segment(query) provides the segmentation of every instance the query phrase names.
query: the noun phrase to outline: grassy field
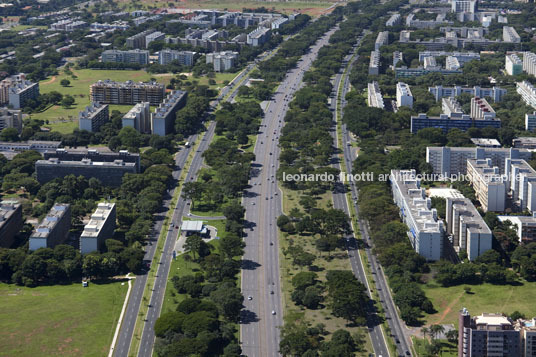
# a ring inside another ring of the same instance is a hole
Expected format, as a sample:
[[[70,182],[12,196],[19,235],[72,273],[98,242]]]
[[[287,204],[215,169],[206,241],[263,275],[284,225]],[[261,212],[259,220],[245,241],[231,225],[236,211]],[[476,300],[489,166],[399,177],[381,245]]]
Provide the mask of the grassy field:
[[[291,294],[294,289],[291,283],[293,276],[300,271],[291,262],[290,256],[287,257],[281,252],[289,247],[289,238],[293,238],[296,244],[300,245],[307,251],[318,256],[313,265],[318,266],[317,273],[320,280],[325,281],[325,277],[327,270],[351,270],[350,262],[345,251],[338,250],[331,254],[331,259],[326,252],[320,255],[313,243],[313,239],[309,237],[293,236],[285,237],[285,234],[280,233],[280,255],[279,255],[285,313],[285,321],[289,322],[304,319],[315,324],[320,323],[324,324],[327,331],[333,332],[339,329],[345,329],[352,333],[359,333],[366,336],[364,351],[357,355],[363,355],[367,356],[369,352],[373,351],[366,328],[360,327],[348,327],[344,319],[335,317],[331,314],[331,310],[327,307],[320,308],[316,310],[304,309],[295,305],[291,298]],[[299,202],[300,192],[282,188],[284,197],[283,204],[283,212],[287,214],[294,207],[300,207]],[[332,196],[331,192],[326,192],[318,201],[317,207],[322,208],[327,208],[331,206],[331,200]]]
[[[426,294],[432,301],[437,313],[425,316],[426,324],[456,324],[459,312],[464,306],[473,317],[484,312],[510,314],[516,310],[524,314],[528,317],[536,316],[536,284],[535,282],[524,282],[523,285],[516,286],[506,285],[502,286],[489,284],[471,285],[471,294],[464,293],[464,285],[445,288],[442,287],[434,281],[432,281],[422,286]]]
[[[443,357],[457,357],[458,353],[457,348],[457,344],[448,342],[447,340],[440,340],[441,345],[440,356]],[[426,340],[413,337],[412,341],[418,356],[422,356],[426,355],[426,347],[430,342]]]
[[[172,3],[174,7],[195,9],[204,8],[230,10],[241,10],[245,8],[254,8],[263,7],[285,13],[289,14],[295,12],[306,13],[312,16],[317,16],[321,14],[323,9],[327,8],[333,4],[333,2],[327,1],[299,1],[277,2],[263,2],[247,0],[240,0],[236,1],[226,0],[184,0],[179,3]],[[163,7],[169,7],[170,1],[158,0],[152,0],[144,1],[141,6],[129,0],[120,0],[118,1],[125,10],[131,11],[138,8]]]
[[[0,349],[0,355],[5,356],[81,356],[102,356],[107,355],[128,287],[127,283],[116,282],[105,284],[90,283],[89,288],[83,288],[81,284],[48,286],[33,288],[20,287],[15,285],[0,284]]]
[[[141,81],[148,81],[152,76],[143,70],[135,71],[104,70],[80,69],[82,70],[72,70],[76,78],[62,72],[58,75],[44,80],[39,83],[41,93],[56,91],[65,95],[68,94],[73,96],[76,102],[73,106],[67,109],[57,105],[49,108],[45,111],[41,113],[32,114],[32,118],[45,120],[49,120],[49,125],[45,125],[55,131],[66,133],[72,132],[74,128],[78,127],[78,113],[86,107],[90,103],[89,90],[90,85],[98,80],[109,79],[117,81],[124,81],[128,80]],[[124,105],[110,105],[110,111],[119,110],[126,113],[132,106]],[[156,81],[167,84],[172,76],[170,75],[154,77],[158,80]],[[60,83],[62,79],[67,79],[72,83],[67,87],[63,87]]]

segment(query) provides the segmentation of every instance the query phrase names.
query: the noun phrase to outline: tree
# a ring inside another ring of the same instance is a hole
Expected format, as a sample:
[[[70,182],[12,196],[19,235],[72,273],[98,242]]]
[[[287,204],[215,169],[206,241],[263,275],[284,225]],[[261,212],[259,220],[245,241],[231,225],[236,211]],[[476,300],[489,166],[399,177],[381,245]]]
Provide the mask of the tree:
[[[228,320],[232,322],[236,322],[239,320],[240,310],[242,309],[243,297],[239,288],[236,287],[234,283],[229,282],[225,282],[220,284],[216,290],[212,291],[210,295],[210,299],[217,305],[220,310],[221,314]]]
[[[62,107],[67,108],[71,107],[75,102],[75,98],[70,95],[65,95],[62,100],[61,103]]]
[[[229,258],[242,255],[245,244],[242,239],[238,236],[234,234],[227,234],[220,239],[220,250]]]
[[[70,85],[70,81],[67,79],[62,79],[60,82],[61,86],[66,87],[68,87]]]
[[[452,343],[456,343],[458,340],[458,331],[452,329],[448,331],[447,331],[445,335],[446,335],[448,341]]]
[[[204,184],[200,182],[196,181],[194,182],[188,182],[184,183],[182,192],[183,198],[191,200],[191,204],[192,210],[194,209],[194,205],[197,200],[201,199],[202,196],[204,191]]]
[[[3,141],[7,141],[12,142],[19,141],[19,134],[17,129],[15,128],[9,127],[0,131],[0,140]]]
[[[251,93],[251,89],[247,86],[240,86],[238,90],[238,95],[242,97],[250,97]]]
[[[198,235],[193,234],[187,237],[183,247],[184,248],[186,252],[192,252],[195,260],[196,255],[199,251],[201,247],[202,242],[202,238]]]
[[[421,332],[423,335],[424,339],[426,339],[426,336],[429,332],[429,328],[428,328],[425,326],[421,328]]]
[[[435,324],[430,326],[430,332],[432,339],[436,339],[438,335],[443,333],[445,330],[444,326],[442,325]]]

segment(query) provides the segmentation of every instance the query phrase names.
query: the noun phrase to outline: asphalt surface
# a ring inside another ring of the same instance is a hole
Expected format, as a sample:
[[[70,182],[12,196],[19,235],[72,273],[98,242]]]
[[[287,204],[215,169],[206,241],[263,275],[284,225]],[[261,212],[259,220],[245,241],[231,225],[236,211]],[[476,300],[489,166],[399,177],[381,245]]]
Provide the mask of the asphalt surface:
[[[300,59],[296,68],[289,71],[265,109],[265,115],[262,121],[254,152],[257,158],[253,164],[249,190],[244,195],[243,204],[246,209],[246,225],[244,240],[246,244],[242,267],[242,292],[245,298],[241,319],[241,333],[242,353],[247,356],[279,356],[279,327],[283,324],[282,319],[283,315],[279,267],[278,233],[276,223],[277,218],[282,212],[281,193],[278,188],[276,175],[279,155],[278,141],[286,112],[295,91],[301,87],[303,74],[307,71],[316,57],[320,48],[328,44],[329,37],[336,31],[336,27],[329,31],[311,47],[310,51]]]
[[[152,356],[155,338],[154,331],[154,323],[160,314],[164,296],[174,247],[178,234],[182,222],[182,218],[189,210],[189,203],[181,197],[178,199],[172,221],[173,225],[163,226],[164,219],[170,209],[171,199],[176,188],[168,189],[161,211],[155,217],[155,224],[148,239],[149,243],[146,247],[144,262],[159,265],[149,304],[149,309],[143,329],[138,356]],[[114,356],[128,356],[135,326],[148,276],[144,273],[136,276],[131,293],[114,351]],[[185,182],[196,180],[198,172],[203,162],[202,154],[208,147],[214,136],[215,122],[211,122],[193,158],[188,171]],[[239,86],[235,84],[241,82],[254,68],[255,64],[250,64],[233,80],[230,85],[223,88],[217,98],[211,102],[211,111],[223,100],[231,102],[237,94]],[[176,155],[175,160],[176,165],[173,170],[173,178],[178,181],[182,169],[199,135],[195,134],[187,139],[191,144],[189,148],[184,148]],[[160,262],[153,262],[158,239],[161,230],[167,230],[166,240]],[[272,50],[259,56],[257,60],[262,61],[276,51]]]
[[[391,331],[391,335],[396,342],[398,356],[411,356],[411,340],[409,332],[404,323],[400,318],[389,289],[386,278],[380,265],[372,251],[372,242],[369,235],[368,223],[359,218],[359,228],[364,243],[364,247],[380,300],[386,318]],[[390,356],[386,342],[386,337],[380,327],[381,320],[376,314],[372,305],[371,312],[367,319],[367,325],[376,356]],[[357,278],[367,286],[369,297],[373,289],[366,283],[364,270],[358,250],[357,241],[350,235],[346,240],[346,245],[353,272]],[[352,173],[352,165],[357,156],[351,145],[352,140],[344,122],[341,126],[343,156],[348,173]],[[345,97],[350,89],[349,76],[350,70],[345,77],[341,72],[336,76],[334,90],[338,89],[340,81],[344,80],[341,95],[341,104],[339,108],[336,100],[332,100],[332,108],[335,112],[339,110],[342,119],[346,102]],[[333,195],[334,207],[344,210],[350,216],[348,204],[345,195],[345,189],[343,184],[339,182]],[[356,212],[359,217],[359,208],[357,204],[358,192],[354,182],[348,182],[351,191],[353,203]],[[341,169],[338,155],[334,166]],[[331,135],[336,136],[335,128]],[[350,54],[345,60],[350,60]],[[352,60],[357,60],[357,54]]]

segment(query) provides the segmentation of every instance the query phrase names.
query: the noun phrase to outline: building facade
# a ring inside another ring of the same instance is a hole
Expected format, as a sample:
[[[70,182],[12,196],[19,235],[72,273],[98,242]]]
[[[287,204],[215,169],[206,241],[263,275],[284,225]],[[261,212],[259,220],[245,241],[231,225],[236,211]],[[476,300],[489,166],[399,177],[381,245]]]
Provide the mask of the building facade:
[[[503,41],[509,43],[520,43],[521,41],[520,37],[515,28],[508,26],[503,26]]]
[[[536,109],[536,90],[533,85],[529,82],[525,80],[526,81],[516,83],[516,90],[518,94],[520,94],[523,100],[527,105],[532,107],[532,108]]]
[[[181,65],[186,66],[194,66],[194,57],[197,52],[187,51],[179,51],[167,49],[162,49],[159,53],[159,64],[164,65],[170,64],[171,62],[176,61]]]
[[[121,150],[118,152],[111,151],[107,148],[100,148],[102,149],[92,148],[88,149],[84,148],[69,149],[63,148],[58,148],[54,150],[48,150],[43,153],[44,159],[48,160],[52,158],[56,158],[62,161],[81,161],[85,159],[89,159],[95,162],[99,162],[114,163],[117,159],[129,163],[133,163],[136,169],[136,173],[140,171],[140,155],[136,153],[131,153],[127,150]]]
[[[411,108],[413,107],[413,96],[410,88],[407,84],[402,82],[398,82],[396,88],[397,107],[400,107],[405,106]]]
[[[0,108],[0,131],[7,128],[16,128],[20,135],[22,129],[23,124],[22,121],[22,114],[21,110],[14,110],[4,107]]]
[[[152,105],[158,105],[163,101],[165,93],[165,85],[154,82],[147,83],[130,81],[122,82],[117,82],[109,80],[100,80],[90,86],[90,93],[91,101],[96,102],[110,104],[123,104],[132,105],[143,102],[148,102]]]
[[[378,51],[372,51],[370,57],[369,67],[368,71],[369,75],[377,75],[379,74],[380,62],[380,52]]]
[[[145,36],[145,48],[147,48],[148,49],[151,42],[156,41],[164,41],[165,37],[165,34],[161,32],[157,31],[155,31]]]
[[[164,136],[173,132],[173,127],[176,116],[176,112],[186,104],[187,96],[187,92],[178,90],[170,93],[166,99],[160,105],[151,116],[151,129],[152,133],[160,136]]]
[[[107,104],[102,104],[98,102],[93,102],[79,113],[79,130],[86,130],[91,132],[95,132],[99,131],[100,127],[109,121],[109,109]]]
[[[524,62],[522,62],[520,58],[515,54],[507,54],[505,57],[505,68],[506,72],[510,75],[517,75],[522,73],[524,68]]]
[[[101,58],[102,62],[106,63],[110,62],[115,63],[121,63],[134,64],[145,65],[149,64],[149,51],[137,49],[124,51],[116,50],[107,50],[102,53]]]
[[[496,118],[496,114],[494,110],[485,98],[473,97],[471,100],[471,117],[476,120],[492,120]]]
[[[85,226],[80,238],[80,250],[82,254],[87,254],[92,252],[101,250],[104,246],[105,240],[113,237],[116,225],[116,212],[115,203],[103,202],[105,203],[99,203],[95,212],[91,215],[91,219]]]
[[[507,192],[513,205],[520,211],[528,210],[532,212],[536,210],[536,172],[524,159],[517,159],[507,158],[505,164],[505,175],[507,186]]]
[[[506,197],[508,185],[504,176],[500,172],[499,168],[496,166],[492,166],[492,162],[491,159],[483,159],[477,160],[469,159],[467,162],[467,176],[475,192],[475,196],[480,203],[484,212],[490,211],[501,212],[505,210],[506,204]]]
[[[18,201],[14,200],[4,200],[0,202],[0,247],[7,248],[11,247],[14,241],[15,237],[23,227],[22,205]]]
[[[233,68],[238,57],[238,52],[228,51],[221,51],[223,52],[211,53],[206,54],[206,63],[208,64],[212,63],[213,65],[214,71],[218,72],[222,72],[227,71]]]
[[[534,76],[536,76],[536,54],[535,54],[531,52],[524,52],[523,55],[522,69],[528,74]]]
[[[146,36],[156,31],[153,29],[149,29],[142,32],[132,36],[126,39],[126,46],[130,48],[143,49],[147,48],[146,47]]]
[[[500,128],[502,122],[498,119],[489,119],[483,120],[477,119],[473,119],[468,115],[465,114],[461,116],[450,117],[446,114],[442,114],[438,117],[429,117],[425,114],[422,113],[417,116],[411,116],[411,133],[416,133],[420,130],[426,128],[441,128],[445,133],[454,128],[457,128],[464,131],[472,127],[481,128],[489,127]]]
[[[383,97],[377,81],[368,84],[368,105],[369,107],[373,107],[381,109],[385,109],[385,107]]]
[[[122,127],[132,127],[138,131],[142,133],[148,133],[151,131],[150,116],[150,102],[142,102],[138,103],[123,116],[122,121]]]
[[[429,87],[428,91],[435,97],[436,101],[440,100],[444,97],[456,97],[462,94],[462,93],[466,93],[472,96],[483,98],[485,97],[489,97],[495,102],[500,102],[502,98],[508,91],[499,87],[486,88],[482,88],[478,86],[472,87],[473,88],[457,86],[453,87],[445,87],[438,85],[434,87]]]
[[[42,248],[53,248],[57,245],[64,243],[68,239],[71,222],[71,212],[69,204],[56,203],[50,210],[46,217],[41,221],[29,238],[29,250],[33,251]]]

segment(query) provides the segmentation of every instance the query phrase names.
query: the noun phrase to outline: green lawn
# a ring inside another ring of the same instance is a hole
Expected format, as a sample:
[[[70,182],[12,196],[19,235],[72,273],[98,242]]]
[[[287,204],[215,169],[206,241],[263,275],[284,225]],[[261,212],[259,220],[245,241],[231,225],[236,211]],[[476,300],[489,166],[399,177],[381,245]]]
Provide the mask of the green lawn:
[[[90,85],[98,80],[111,79],[111,80],[120,81],[132,80],[137,81],[148,81],[152,76],[148,73],[142,70],[137,71],[105,70],[79,69],[81,70],[73,70],[73,74],[78,78],[75,79],[61,71],[60,75],[49,78],[39,82],[41,94],[53,91],[57,91],[65,95],[70,93],[75,99],[75,104],[71,107],[67,109],[57,105],[49,108],[45,112],[32,114],[31,118],[46,120],[50,121],[48,127],[55,131],[63,133],[71,133],[74,128],[78,127],[78,114],[82,110],[90,103],[89,90]],[[126,113],[132,106],[124,105],[110,105],[110,111],[119,110]],[[170,81],[171,75],[160,75],[155,77],[157,81],[166,84]],[[62,79],[67,79],[72,83],[67,87],[63,87],[60,83]]]
[[[434,281],[432,281],[422,286],[426,294],[432,301],[437,313],[425,316],[427,324],[451,323],[456,325],[459,311],[465,307],[473,317],[484,312],[493,313],[501,313],[510,314],[516,310],[524,314],[528,317],[536,316],[536,282],[529,282],[523,281],[523,285],[515,286],[507,285],[501,286],[488,284],[474,285],[470,285],[472,294],[468,294],[463,291],[464,285],[445,288],[442,287]]]
[[[107,355],[128,287],[127,283],[116,282],[107,284],[90,283],[89,288],[83,288],[81,284],[48,286],[33,288],[20,287],[15,285],[0,284],[0,356],[56,356],[60,355],[71,356],[102,356]]]
[[[439,340],[441,344],[440,356],[445,357],[457,357],[458,353],[457,348],[457,343],[451,343],[446,340]],[[415,337],[411,337],[418,356],[424,356],[426,353],[426,346],[430,343],[428,340],[420,339]]]

